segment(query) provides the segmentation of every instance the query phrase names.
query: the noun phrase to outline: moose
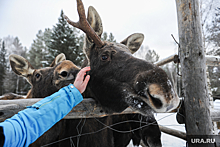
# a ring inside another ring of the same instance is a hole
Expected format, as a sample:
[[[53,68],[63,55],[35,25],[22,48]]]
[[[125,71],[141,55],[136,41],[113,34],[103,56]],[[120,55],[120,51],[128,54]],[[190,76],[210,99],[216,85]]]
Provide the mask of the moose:
[[[143,124],[156,122],[152,112],[168,112],[178,107],[179,99],[168,77],[164,71],[155,65],[143,60],[133,57],[131,54],[138,50],[144,38],[142,34],[137,33],[129,36],[120,43],[114,43],[105,41],[101,41],[100,37],[102,33],[102,22],[100,17],[96,10],[92,7],[89,7],[87,18],[86,19],[84,8],[81,0],[77,0],[77,7],[80,19],[77,23],[73,22],[66,15],[65,17],[68,23],[84,31],[86,34],[83,50],[86,56],[85,66],[89,65],[91,67],[89,84],[85,93],[85,97],[89,96],[95,99],[103,107],[104,111],[115,112],[121,112],[129,106],[138,111],[143,115],[112,116],[96,119],[87,119],[74,121],[70,120],[62,120],[41,137],[37,140],[38,144],[48,142],[48,137],[52,138],[51,142],[60,139],[71,136],[76,136],[78,137],[68,139],[68,143],[71,142],[80,146],[87,146],[88,144],[96,146],[103,146],[104,143],[107,146],[117,146],[121,145],[125,146],[128,144],[128,140],[132,139],[136,141],[142,139],[146,145],[153,146],[161,146],[160,139],[160,131],[157,125],[152,125],[151,128],[149,126],[138,131],[134,136],[132,132],[125,134],[120,134],[120,132],[115,132],[109,129],[97,133],[88,137],[79,135],[83,132],[95,132],[104,126],[100,126],[100,122],[108,126],[121,120],[126,120],[133,118],[136,120],[140,120],[140,116],[145,122],[139,122],[139,125],[144,126]],[[72,63],[70,67],[66,60],[62,61],[62,57],[55,59],[53,67],[51,67],[46,70],[35,70],[26,59],[23,59],[19,57],[11,56],[10,61],[13,71],[19,75],[24,76],[32,84],[32,88],[28,94],[28,97],[44,97],[51,94],[67,84],[72,82],[79,69]],[[135,126],[130,123],[127,125],[119,125],[123,127],[113,127],[112,128],[124,130],[123,126],[132,130]],[[47,87],[45,88],[39,84],[43,78],[45,80],[43,86]],[[37,83],[35,88],[33,82]],[[55,132],[60,132],[58,136]],[[121,142],[126,139],[124,143]]]
[[[102,123],[105,125],[115,125],[111,127],[115,130],[118,130],[118,132],[107,129],[95,134],[91,135],[88,137],[81,136],[79,146],[87,146],[88,143],[90,143],[94,146],[103,146],[104,143],[107,146],[127,146],[132,138],[134,145],[139,145],[142,137],[146,145],[155,146],[161,146],[160,135],[160,131],[155,119],[153,116],[142,116],[139,114],[127,114],[125,115],[120,115],[110,116],[98,119],[89,119],[83,120],[83,133],[94,132],[98,130],[102,130],[104,126],[100,125]],[[34,98],[45,97],[52,94],[54,91],[58,91],[62,87],[74,82],[77,73],[80,69],[74,64],[71,61],[65,60],[65,55],[60,53],[49,67],[41,69],[34,69],[28,61],[24,58],[20,56],[16,55],[10,55],[10,63],[12,68],[15,73],[21,76],[25,77],[32,86],[31,90],[28,93],[27,98]],[[82,120],[80,119],[75,119],[73,120],[62,120],[59,122],[36,141],[30,146],[40,146],[72,136],[77,136],[77,128],[76,126],[80,127]],[[50,146],[67,146],[70,144],[68,140],[58,143],[60,144],[53,144]],[[76,144],[79,142],[78,138],[73,138],[73,143]],[[128,133],[119,133],[125,131]],[[41,92],[42,88],[45,91]],[[124,121],[127,123],[120,123]],[[149,136],[153,134],[153,137]],[[130,124],[129,120],[132,121]],[[133,122],[135,120],[138,122]],[[140,129],[136,129],[140,127]]]
[[[142,34],[132,34],[120,43],[115,43],[101,40],[100,37],[103,31],[101,18],[97,12],[93,7],[89,7],[87,19],[86,16],[83,4],[81,0],[77,0],[77,9],[79,16],[79,22],[72,22],[67,16],[63,16],[69,24],[85,32],[86,36],[83,50],[86,55],[87,64],[91,66],[89,88],[92,95],[102,106],[106,111],[121,112],[129,106],[137,110],[144,115],[147,115],[152,109],[156,112],[168,112],[176,108],[179,103],[179,99],[166,73],[159,67],[144,60],[133,57],[131,53],[132,53],[138,50],[142,42],[144,37]]]
[[[16,55],[10,55],[9,58],[11,67],[14,72],[18,75],[25,77],[27,81],[31,84],[32,88],[29,91],[26,97],[27,98],[42,98],[50,95],[55,92],[59,89],[71,83],[68,81],[74,81],[75,79],[76,74],[79,72],[80,68],[75,65],[75,64],[68,60],[66,60],[65,55],[62,53],[57,56],[54,60],[49,67],[42,69],[34,69],[32,65],[24,58],[20,56]]]

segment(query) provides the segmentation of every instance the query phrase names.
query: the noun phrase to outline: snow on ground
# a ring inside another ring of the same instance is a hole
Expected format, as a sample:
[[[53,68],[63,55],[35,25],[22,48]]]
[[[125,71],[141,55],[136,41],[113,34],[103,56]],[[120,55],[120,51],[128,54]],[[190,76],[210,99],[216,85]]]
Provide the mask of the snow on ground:
[[[158,113],[154,115],[159,125],[161,125],[167,127],[184,132],[185,132],[185,125],[179,124],[178,123],[176,120],[176,113]],[[164,133],[163,132],[161,136],[162,146],[165,147],[186,147],[186,141],[183,140]],[[133,147],[132,140],[129,145],[126,147]],[[141,147],[143,146],[138,146]]]
[[[220,100],[215,100],[214,103],[214,109],[216,110],[220,110]]]
[[[185,125],[179,124],[178,123],[176,120],[176,113],[158,113],[154,115],[159,125],[165,126],[170,128],[185,132]],[[163,147],[186,147],[186,141],[183,140],[164,133],[162,133],[161,139]],[[214,103],[214,109],[216,110],[220,110],[220,100],[215,100]],[[133,147],[132,142],[129,142],[131,143],[127,146],[129,147]],[[140,145],[139,147],[141,147]]]
[[[167,127],[184,132],[185,132],[185,125],[179,124],[178,123],[176,120],[176,113],[157,113],[159,114],[155,114],[155,117],[159,125],[161,125]],[[165,147],[185,147],[186,145],[186,141],[183,140],[164,133],[163,132],[161,136],[162,146]]]

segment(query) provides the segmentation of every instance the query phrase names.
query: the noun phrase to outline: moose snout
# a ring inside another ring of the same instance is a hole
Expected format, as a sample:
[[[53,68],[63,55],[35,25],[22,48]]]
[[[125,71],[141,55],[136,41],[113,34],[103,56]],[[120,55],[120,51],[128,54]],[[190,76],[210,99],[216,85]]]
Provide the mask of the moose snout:
[[[177,95],[171,87],[170,88],[169,90],[165,89],[164,88],[164,87],[159,84],[155,84],[149,84],[144,87],[142,91],[141,89],[142,92],[139,93],[141,99],[145,102],[156,112],[168,112],[174,109],[178,106],[179,102],[179,99]]]
[[[178,106],[179,102],[179,99],[177,95],[172,86],[167,89],[158,84],[150,84],[148,88],[148,95],[149,101],[154,108],[155,111],[158,112],[168,112],[174,109]],[[168,88],[167,86],[166,88]]]

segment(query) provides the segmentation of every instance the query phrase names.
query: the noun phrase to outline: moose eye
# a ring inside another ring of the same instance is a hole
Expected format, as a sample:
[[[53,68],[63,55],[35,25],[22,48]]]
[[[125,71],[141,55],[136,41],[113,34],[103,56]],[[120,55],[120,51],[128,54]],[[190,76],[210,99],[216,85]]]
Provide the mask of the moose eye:
[[[62,71],[60,75],[63,77],[66,77],[68,73],[66,71]]]
[[[37,78],[41,77],[40,76],[40,74],[38,73],[34,76]]]
[[[108,55],[102,55],[102,60],[107,60],[108,59]]]

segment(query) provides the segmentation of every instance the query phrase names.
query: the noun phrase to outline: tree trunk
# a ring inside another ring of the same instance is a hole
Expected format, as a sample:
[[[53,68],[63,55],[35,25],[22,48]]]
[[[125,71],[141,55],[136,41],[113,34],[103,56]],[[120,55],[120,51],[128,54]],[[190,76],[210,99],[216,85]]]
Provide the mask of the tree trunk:
[[[186,128],[187,136],[192,135],[212,135],[212,124],[210,115],[208,93],[207,93],[206,70],[206,61],[205,56],[202,39],[200,20],[199,11],[199,5],[198,0],[176,0],[177,13],[178,19],[179,38],[180,48],[180,58],[182,77],[183,84],[184,90],[184,95],[185,99],[184,100],[186,116]],[[189,144],[189,146],[196,146],[196,144]],[[211,144],[210,146],[215,146]]]

